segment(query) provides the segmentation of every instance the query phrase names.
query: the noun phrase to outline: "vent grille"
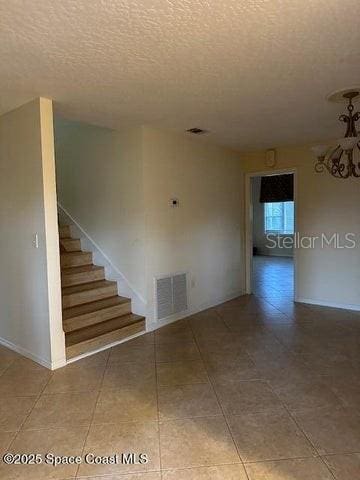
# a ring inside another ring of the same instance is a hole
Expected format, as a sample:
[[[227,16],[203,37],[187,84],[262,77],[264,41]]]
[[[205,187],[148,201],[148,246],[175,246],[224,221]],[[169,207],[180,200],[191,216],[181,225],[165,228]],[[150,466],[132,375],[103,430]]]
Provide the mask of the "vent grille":
[[[156,315],[157,319],[163,319],[175,314],[188,310],[187,287],[187,277],[186,273],[180,273],[169,276],[155,279],[155,295]]]

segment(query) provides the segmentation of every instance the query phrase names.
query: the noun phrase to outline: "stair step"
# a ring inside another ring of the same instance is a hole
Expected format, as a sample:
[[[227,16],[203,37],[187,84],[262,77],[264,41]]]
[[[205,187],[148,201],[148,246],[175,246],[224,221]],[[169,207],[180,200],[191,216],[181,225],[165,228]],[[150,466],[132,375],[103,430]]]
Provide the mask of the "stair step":
[[[60,238],[60,244],[63,248],[65,252],[71,252],[80,251],[81,249],[81,244],[80,239],[66,238]]]
[[[128,298],[119,296],[115,296],[93,302],[84,304],[69,308],[63,310],[63,328],[66,333],[72,331],[76,330],[117,317],[131,313],[131,300]]]
[[[61,252],[60,257],[61,268],[65,268],[69,267],[85,265],[91,265],[92,263],[92,253],[90,252],[85,252],[80,251],[76,252],[69,252],[65,253]]]
[[[64,268],[61,272],[61,281],[62,287],[72,286],[87,283],[106,279],[105,278],[105,274],[104,267],[99,266],[95,265],[83,265],[83,266]]]
[[[62,289],[62,303],[63,309],[86,303],[96,301],[105,298],[115,296],[117,295],[117,283],[105,280],[94,282],[84,284],[66,287]]]
[[[145,331],[145,318],[134,314],[125,315],[78,330],[68,333],[65,338],[66,346],[66,357],[70,358],[102,347],[140,332]]]
[[[66,238],[71,237],[70,225],[59,225],[59,234],[60,238]]]

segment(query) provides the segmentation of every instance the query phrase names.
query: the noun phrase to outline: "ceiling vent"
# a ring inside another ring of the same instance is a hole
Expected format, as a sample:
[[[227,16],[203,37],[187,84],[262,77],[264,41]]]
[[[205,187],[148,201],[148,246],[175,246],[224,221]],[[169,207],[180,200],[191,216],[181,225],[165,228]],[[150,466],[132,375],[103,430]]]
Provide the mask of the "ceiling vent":
[[[209,132],[207,131],[197,127],[194,127],[187,130],[185,131],[188,133],[190,133],[196,135],[201,135]]]
[[[155,295],[156,317],[158,319],[163,319],[185,311],[188,309],[187,286],[187,277],[186,273],[179,273],[163,277],[155,278]]]

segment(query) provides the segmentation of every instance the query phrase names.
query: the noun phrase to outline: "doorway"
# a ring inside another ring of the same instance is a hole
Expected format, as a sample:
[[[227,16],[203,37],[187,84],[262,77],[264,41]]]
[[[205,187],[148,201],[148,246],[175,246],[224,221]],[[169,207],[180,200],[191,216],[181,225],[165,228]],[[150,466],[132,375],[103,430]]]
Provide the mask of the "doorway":
[[[296,237],[296,170],[248,174],[246,180],[246,293],[254,295],[265,300],[284,313],[290,310],[296,297],[296,249],[294,245]]]

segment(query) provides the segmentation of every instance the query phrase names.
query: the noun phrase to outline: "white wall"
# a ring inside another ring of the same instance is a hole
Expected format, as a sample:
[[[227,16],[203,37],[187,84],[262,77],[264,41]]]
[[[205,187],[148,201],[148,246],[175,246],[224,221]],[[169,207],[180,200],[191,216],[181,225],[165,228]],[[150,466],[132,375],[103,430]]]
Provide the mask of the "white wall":
[[[142,176],[142,131],[140,127],[117,131],[81,123],[71,122],[57,119],[55,123],[56,149],[56,165],[59,202],[65,209],[79,224],[127,280],[130,287],[141,298],[145,298],[146,289],[145,284],[143,181]],[[124,295],[130,292],[119,292]]]
[[[190,306],[192,310],[201,309],[240,293],[243,289],[243,274],[241,226],[242,218],[243,178],[238,154],[226,149],[209,145],[201,139],[192,139],[188,136],[144,127],[115,131],[88,125],[59,121],[56,128],[56,157],[59,200],[62,205],[99,246],[147,302],[147,316],[149,328],[154,328],[154,276],[182,271],[189,271],[193,287],[190,292]],[[172,208],[169,204],[171,197],[177,197],[180,202],[179,208]]]
[[[50,100],[40,98],[0,117],[0,222],[1,228],[0,269],[0,303],[1,307],[0,342],[51,368],[55,368],[65,363],[64,335],[62,329],[59,254],[57,231],[56,198],[53,146],[52,104]],[[34,248],[33,239],[36,232],[39,237],[39,249]]]
[[[316,174],[313,168],[315,160],[308,146],[277,149],[277,162],[276,169],[297,168],[297,230],[301,236],[317,236],[323,233],[329,234],[338,233],[342,239],[346,233],[350,232],[356,235],[357,247],[353,249],[335,249],[329,246],[321,249],[321,244],[317,243],[315,249],[298,249],[297,254],[297,269],[296,276],[298,300],[343,307],[360,308],[360,216],[359,212],[360,196],[359,179],[353,179],[342,180],[332,177],[329,173]],[[256,172],[273,171],[265,166],[265,154],[260,152],[255,154],[242,156],[244,169],[248,172]]]
[[[238,154],[230,150],[208,144],[205,138],[192,138],[187,135],[171,133],[164,131],[144,127],[144,177],[146,224],[146,273],[148,308],[148,317],[152,318],[154,310],[154,276],[185,271],[190,273],[190,307],[194,312],[243,292],[244,266],[242,255],[243,177]],[[179,198],[179,208],[172,208],[169,204],[171,197]]]
[[[273,247],[274,243],[273,240],[275,240],[279,237],[284,237],[292,239],[293,235],[288,234],[282,235],[271,236],[271,241],[268,240],[265,230],[265,215],[264,204],[260,202],[261,176],[256,176],[251,179],[252,187],[253,224],[253,246],[257,248],[257,255],[283,256],[292,257],[293,255],[293,248],[281,248],[278,246],[271,248],[269,246]]]

